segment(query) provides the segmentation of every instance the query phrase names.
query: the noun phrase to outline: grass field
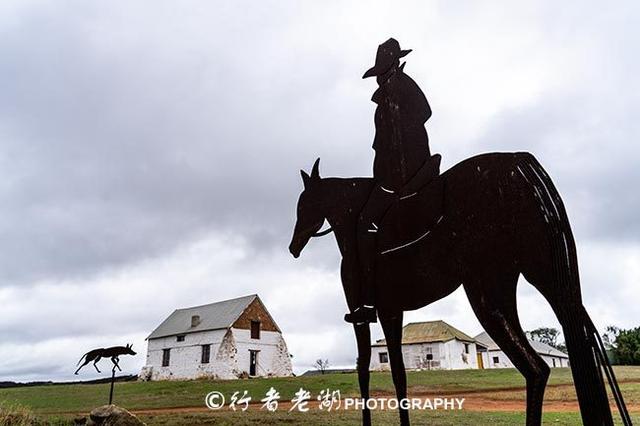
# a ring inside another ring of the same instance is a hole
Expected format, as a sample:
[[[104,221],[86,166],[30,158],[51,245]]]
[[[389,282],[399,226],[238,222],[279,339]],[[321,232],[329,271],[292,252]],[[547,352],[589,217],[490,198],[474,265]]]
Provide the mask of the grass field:
[[[359,412],[351,410],[328,413],[318,410],[316,397],[323,389],[340,390],[342,398],[358,395],[357,376],[353,374],[329,374],[321,376],[220,381],[124,382],[115,384],[115,403],[137,413],[148,424],[182,425],[195,424],[237,425],[266,424],[351,425],[359,423]],[[524,420],[524,381],[517,371],[510,369],[493,370],[439,371],[408,372],[409,395],[425,398],[438,396],[465,397],[470,406],[460,411],[413,410],[411,414],[415,424],[484,424],[501,425],[522,424]],[[75,384],[0,389],[0,404],[24,407],[41,419],[50,421],[54,424],[64,424],[77,415],[86,415],[92,408],[104,404],[108,396],[108,384],[89,385]],[[545,422],[557,424],[581,424],[577,411],[570,369],[553,369],[545,397]],[[234,412],[225,407],[219,411],[207,411],[204,404],[204,396],[211,391],[220,391],[228,402],[233,392],[246,390],[257,404],[245,412]],[[640,404],[640,367],[617,367],[616,373],[627,403],[634,411]],[[300,387],[311,393],[311,411],[306,413],[288,412],[286,405]],[[394,390],[389,373],[372,373],[371,388],[373,396],[392,396]],[[286,407],[274,412],[260,411],[260,401],[271,386],[280,393],[280,403]],[[397,415],[395,411],[374,411],[374,420],[381,424],[395,424]],[[639,412],[633,411],[634,420],[640,421]]]

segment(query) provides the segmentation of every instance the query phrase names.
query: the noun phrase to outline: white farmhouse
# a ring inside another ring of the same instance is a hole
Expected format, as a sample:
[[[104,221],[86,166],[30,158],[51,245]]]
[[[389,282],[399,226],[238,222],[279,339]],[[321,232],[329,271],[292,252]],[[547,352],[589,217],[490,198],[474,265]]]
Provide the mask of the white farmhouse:
[[[485,331],[474,337],[480,344],[479,348],[482,360],[483,368],[516,368],[511,361]],[[569,367],[569,359],[568,355],[544,343],[532,340],[528,341],[534,349],[550,367]]]
[[[427,322],[411,323],[403,327],[402,340],[402,347],[403,359],[406,369],[474,369],[478,368],[476,340],[445,322],[440,320]],[[372,345],[371,370],[389,370],[390,366],[386,342],[383,338]]]
[[[148,337],[148,349],[146,363],[139,375],[142,380],[187,379],[206,378],[231,379],[246,376],[292,376],[292,366],[287,346],[277,325],[258,296],[254,295],[189,308],[177,309],[156,328]]]

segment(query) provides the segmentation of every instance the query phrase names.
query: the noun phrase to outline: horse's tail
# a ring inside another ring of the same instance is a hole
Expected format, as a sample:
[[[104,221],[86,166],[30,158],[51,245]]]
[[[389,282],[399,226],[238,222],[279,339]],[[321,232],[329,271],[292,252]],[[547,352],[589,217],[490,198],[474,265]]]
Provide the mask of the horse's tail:
[[[553,262],[553,276],[557,284],[555,293],[550,301],[562,326],[570,359],[571,368],[582,416],[583,423],[589,425],[613,425],[613,421],[603,377],[604,371],[624,425],[632,424],[612,368],[606,355],[605,350],[597,330],[582,303],[575,243],[563,203],[558,192],[549,176],[533,155],[527,155],[524,160],[519,162],[518,168],[532,187],[552,232],[551,247]]]
[[[559,309],[559,319],[562,325],[566,343],[570,358],[572,372],[584,424],[603,425],[613,425],[613,421],[603,376],[604,372],[622,420],[622,424],[626,426],[632,423],[614,373],[597,330],[583,305],[576,306],[568,302],[565,307]]]
[[[623,398],[613,370],[609,360],[602,340],[596,328],[584,307],[583,308],[584,319],[588,335],[591,341],[591,346],[596,356],[599,368],[600,366],[605,374],[622,420],[623,425],[628,426],[632,425],[632,421]]]

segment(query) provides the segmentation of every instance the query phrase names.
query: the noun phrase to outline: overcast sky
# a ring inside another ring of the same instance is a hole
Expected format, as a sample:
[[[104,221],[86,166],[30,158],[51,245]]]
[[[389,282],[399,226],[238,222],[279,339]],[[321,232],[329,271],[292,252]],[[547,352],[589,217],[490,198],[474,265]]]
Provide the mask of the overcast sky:
[[[563,195],[577,240],[584,301],[599,329],[611,324],[629,328],[640,325],[640,231],[639,160],[640,109],[639,2],[468,1],[368,2],[233,1],[46,2],[0,1],[0,380],[72,380],[75,362],[88,349],[132,342],[139,355],[122,361],[126,373],[137,373],[145,361],[146,337],[172,310],[258,292],[285,335],[297,373],[308,369],[316,358],[328,358],[332,366],[353,366],[356,354],[352,328],[341,320],[346,308],[338,275],[338,253],[332,236],[312,241],[297,261],[286,251],[295,219],[295,203],[302,186],[298,170],[309,167],[320,156],[323,176],[371,175],[375,80],[360,77],[374,62],[377,45],[393,35],[404,49],[412,48],[405,70],[422,87],[435,113],[427,124],[432,151],[442,153],[444,169],[473,154],[490,151],[531,151],[543,163]],[[482,331],[461,289],[445,299],[406,316],[406,321],[443,319],[470,335]],[[525,329],[558,325],[545,301],[523,280],[518,289],[521,321]],[[99,376],[88,367],[81,378]]]

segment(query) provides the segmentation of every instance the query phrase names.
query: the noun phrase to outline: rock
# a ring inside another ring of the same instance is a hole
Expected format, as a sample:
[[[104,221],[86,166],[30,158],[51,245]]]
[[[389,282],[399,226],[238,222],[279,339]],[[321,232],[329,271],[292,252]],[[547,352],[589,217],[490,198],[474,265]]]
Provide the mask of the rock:
[[[132,414],[126,410],[115,405],[105,405],[91,410],[90,416],[91,422],[88,424],[99,426],[144,426],[145,424]]]
[[[138,376],[138,381],[149,381],[152,379],[153,375],[153,366],[143,366]]]

